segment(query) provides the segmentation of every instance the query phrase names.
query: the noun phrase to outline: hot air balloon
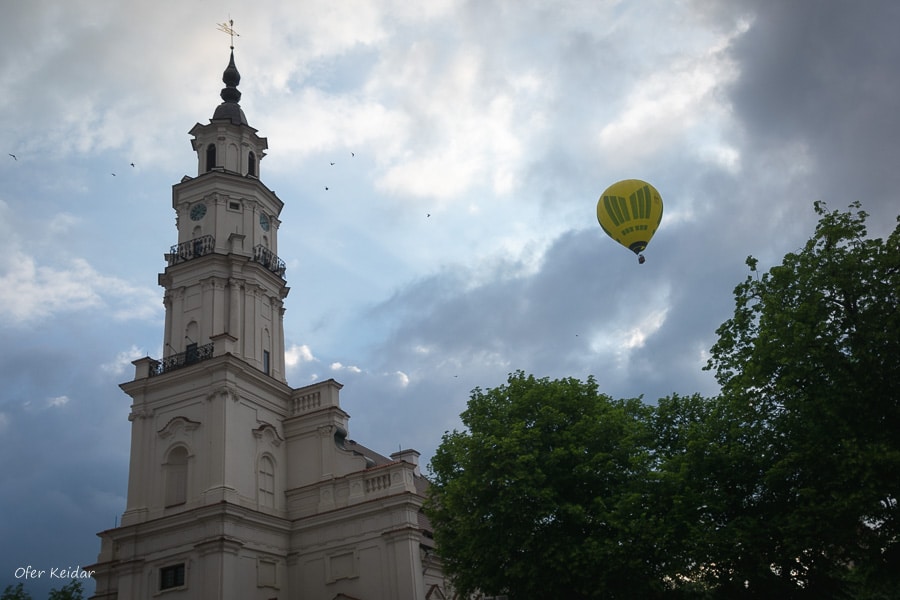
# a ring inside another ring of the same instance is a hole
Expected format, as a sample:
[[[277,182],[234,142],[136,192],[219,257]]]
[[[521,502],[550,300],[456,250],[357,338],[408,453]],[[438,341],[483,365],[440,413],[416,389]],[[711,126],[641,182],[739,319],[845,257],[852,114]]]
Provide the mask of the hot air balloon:
[[[611,238],[638,255],[640,264],[644,262],[643,251],[656,231],[662,217],[663,205],[659,192],[647,182],[635,179],[627,179],[613,184],[604,191],[597,203],[597,218],[602,228]]]

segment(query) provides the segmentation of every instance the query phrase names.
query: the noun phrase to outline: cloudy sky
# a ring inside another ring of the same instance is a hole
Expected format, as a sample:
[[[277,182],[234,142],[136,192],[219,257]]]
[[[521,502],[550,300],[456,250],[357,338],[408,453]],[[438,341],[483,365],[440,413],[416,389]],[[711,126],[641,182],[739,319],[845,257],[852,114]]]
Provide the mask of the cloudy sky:
[[[350,437],[383,453],[413,446],[427,463],[445,430],[454,429],[472,388],[499,386],[514,369],[549,377],[596,377],[603,392],[618,397],[717,392],[712,376],[702,370],[718,326],[733,313],[732,289],[748,274],[743,260],[752,253],[766,269],[809,239],[816,220],[811,204],[821,199],[837,210],[862,200],[873,235],[885,236],[899,212],[900,150],[899,3],[883,1],[622,0],[237,1],[5,0],[0,35],[0,432],[0,586],[15,582],[15,568],[89,565],[100,548],[94,532],[111,527],[124,509],[130,436],[129,399],[117,385],[132,378],[135,357],[162,355],[163,308],[156,275],[166,267],[162,255],[177,241],[170,186],[198,169],[187,130],[213,116],[230,42],[215,24],[233,18],[243,111],[269,143],[261,178],[284,202],[278,252],[288,265],[285,328],[292,387],[332,377],[343,383],[342,405],[351,414]],[[666,210],[644,264],[605,236],[594,218],[597,198],[609,184],[628,177],[649,180],[662,192]],[[56,582],[27,583],[37,595]]]

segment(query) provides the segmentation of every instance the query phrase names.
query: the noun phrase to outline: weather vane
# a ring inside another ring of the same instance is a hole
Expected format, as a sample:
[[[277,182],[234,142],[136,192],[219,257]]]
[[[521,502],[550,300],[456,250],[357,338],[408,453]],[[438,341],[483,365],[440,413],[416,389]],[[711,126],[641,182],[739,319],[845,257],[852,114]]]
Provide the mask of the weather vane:
[[[230,47],[233,51],[234,47],[234,37],[239,35],[233,28],[233,20],[230,19],[227,24],[225,23],[218,23],[218,30],[230,35],[231,37],[231,43]]]

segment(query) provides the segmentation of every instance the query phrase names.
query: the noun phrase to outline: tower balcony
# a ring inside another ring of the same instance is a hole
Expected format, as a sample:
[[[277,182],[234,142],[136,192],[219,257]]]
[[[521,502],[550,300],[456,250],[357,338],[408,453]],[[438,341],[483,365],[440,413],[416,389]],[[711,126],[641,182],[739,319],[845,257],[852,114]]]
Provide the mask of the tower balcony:
[[[170,355],[159,360],[152,360],[150,365],[149,374],[151,377],[172,371],[209,359],[213,357],[214,346],[213,342],[205,345],[190,344],[185,352]]]
[[[167,255],[168,265],[172,266],[213,252],[215,247],[215,238],[210,235],[205,235],[170,247],[170,253]]]
[[[265,247],[261,245],[254,246],[253,260],[258,263],[264,266],[272,272],[283,278],[286,270],[285,262]]]
[[[166,255],[168,266],[176,265],[198,257],[213,253],[215,249],[215,238],[210,235],[205,235],[170,247],[170,252]],[[263,266],[280,277],[284,277],[286,270],[285,262],[263,245],[256,245],[253,252],[253,261]]]

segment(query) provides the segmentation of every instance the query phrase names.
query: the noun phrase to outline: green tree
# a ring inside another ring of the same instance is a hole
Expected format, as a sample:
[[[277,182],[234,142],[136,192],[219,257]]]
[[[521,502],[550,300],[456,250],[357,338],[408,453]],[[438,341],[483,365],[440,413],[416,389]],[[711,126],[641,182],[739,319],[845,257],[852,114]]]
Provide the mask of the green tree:
[[[669,595],[678,598],[715,598],[714,591],[719,585],[717,573],[721,551],[716,533],[721,523],[721,516],[729,512],[720,493],[723,477],[733,478],[735,473],[744,473],[738,456],[723,451],[723,444],[729,437],[731,422],[721,414],[723,407],[718,398],[708,399],[698,395],[686,396],[673,395],[659,400],[651,415],[651,424],[654,442],[655,469],[658,479],[655,502],[659,512],[657,537],[665,553],[664,576],[669,585]]]
[[[664,589],[658,566],[663,560],[654,533],[656,508],[652,503],[653,474],[648,422],[649,408],[637,400],[616,401],[599,393],[595,381],[537,379],[519,372],[510,375],[507,384],[488,390],[475,389],[461,418],[467,430],[446,433],[431,462],[432,484],[426,512],[433,524],[439,553],[458,593],[463,597],[477,591],[533,600],[567,598],[654,598]]]
[[[83,594],[82,585],[80,581],[74,579],[58,590],[56,589],[52,589],[47,600],[82,600]]]
[[[847,212],[829,212],[821,202],[814,206],[820,219],[814,235],[800,251],[786,255],[782,263],[759,276],[756,259],[748,258],[751,275],[735,289],[736,314],[720,327],[708,367],[714,370],[722,391],[718,425],[707,424],[707,431],[717,428],[722,434],[710,459],[732,467],[720,472],[709,495],[719,512],[714,515],[719,588],[731,588],[731,597],[832,598],[884,598],[900,595],[900,547],[898,543],[898,502],[900,490],[900,226],[885,240],[867,238],[866,215],[855,202]]]
[[[31,600],[32,598],[28,592],[24,590],[22,583],[18,583],[15,587],[8,585],[0,596],[0,600]]]

